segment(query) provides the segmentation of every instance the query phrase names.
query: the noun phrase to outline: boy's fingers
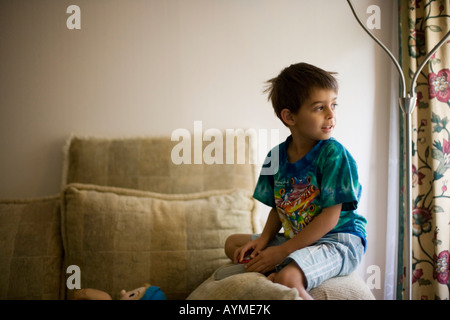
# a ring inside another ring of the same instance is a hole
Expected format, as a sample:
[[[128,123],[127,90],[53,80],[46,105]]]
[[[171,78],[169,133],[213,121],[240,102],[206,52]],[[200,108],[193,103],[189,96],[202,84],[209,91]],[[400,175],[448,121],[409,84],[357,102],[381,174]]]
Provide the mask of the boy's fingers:
[[[258,261],[252,260],[247,264],[246,265],[246,270],[252,272],[259,272],[260,267]]]
[[[241,252],[241,249],[239,248],[235,251],[233,259],[234,264],[235,263],[239,262],[238,261],[238,258]]]
[[[257,258],[252,258],[246,265],[247,270],[249,268],[253,271],[257,266],[259,261],[261,260]]]
[[[247,256],[249,251],[253,251],[253,246],[249,246],[251,247],[246,247],[244,251],[243,249],[240,253],[240,257],[239,262],[242,262],[245,257]]]
[[[246,246],[244,246],[239,248],[235,251],[234,258],[234,263],[238,263],[241,262],[245,254],[248,249],[247,250]]]
[[[263,250],[258,249],[260,248],[255,248],[255,251],[254,249],[250,256],[252,259],[259,255]]]
[[[248,250],[246,251],[242,251],[240,257],[239,262],[242,262],[245,257]]]
[[[243,250],[241,250],[238,255],[236,259],[236,263],[238,263],[242,261],[242,255],[246,252]]]

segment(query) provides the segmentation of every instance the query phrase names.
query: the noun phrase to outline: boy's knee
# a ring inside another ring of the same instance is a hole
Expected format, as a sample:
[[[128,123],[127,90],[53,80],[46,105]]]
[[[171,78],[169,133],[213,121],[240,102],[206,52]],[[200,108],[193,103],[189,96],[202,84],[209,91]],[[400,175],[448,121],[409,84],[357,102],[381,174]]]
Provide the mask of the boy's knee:
[[[306,279],[304,275],[302,270],[293,262],[292,262],[277,273],[274,278],[274,282],[290,287],[301,287],[306,288]]]
[[[233,258],[234,252],[238,247],[238,243],[237,245],[238,239],[238,235],[236,234],[232,234],[226,238],[224,248],[226,255],[231,259]]]
[[[225,241],[225,247],[236,248],[237,248],[243,245],[249,241],[251,240],[251,235],[245,234],[230,234]]]
[[[273,278],[273,282],[284,285],[290,287],[291,287],[292,277],[291,279],[290,273],[285,270],[283,272],[283,270],[279,272],[275,274],[275,275]]]
[[[225,247],[226,249],[231,247],[235,246],[236,240],[236,234],[231,234],[233,235],[228,236],[225,241]]]

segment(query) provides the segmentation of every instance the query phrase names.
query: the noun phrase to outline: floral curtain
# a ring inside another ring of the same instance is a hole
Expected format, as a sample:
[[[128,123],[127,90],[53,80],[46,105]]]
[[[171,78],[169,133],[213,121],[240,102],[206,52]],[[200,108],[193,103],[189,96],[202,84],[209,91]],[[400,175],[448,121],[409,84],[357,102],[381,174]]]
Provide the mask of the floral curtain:
[[[412,141],[407,143],[412,143],[412,162],[413,182],[412,197],[413,202],[412,233],[412,299],[449,299],[450,202],[450,41],[442,46],[431,58],[420,73],[416,85],[417,103],[412,118]],[[425,57],[450,29],[450,0],[399,0],[400,12],[400,49],[401,63],[407,83],[409,89],[412,76]],[[404,206],[400,207],[398,272],[397,299],[403,299],[404,279],[404,245],[403,240]],[[404,142],[400,151],[404,155]],[[405,185],[401,185],[401,197]],[[406,172],[401,167],[399,173]]]

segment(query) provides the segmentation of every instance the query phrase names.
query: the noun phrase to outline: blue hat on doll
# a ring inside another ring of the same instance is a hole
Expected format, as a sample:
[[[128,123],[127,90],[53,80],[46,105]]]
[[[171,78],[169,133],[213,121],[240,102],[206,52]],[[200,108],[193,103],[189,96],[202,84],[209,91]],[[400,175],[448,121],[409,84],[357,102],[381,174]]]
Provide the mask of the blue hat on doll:
[[[159,287],[153,286],[149,286],[146,290],[143,296],[140,300],[166,300],[166,296],[165,295]]]

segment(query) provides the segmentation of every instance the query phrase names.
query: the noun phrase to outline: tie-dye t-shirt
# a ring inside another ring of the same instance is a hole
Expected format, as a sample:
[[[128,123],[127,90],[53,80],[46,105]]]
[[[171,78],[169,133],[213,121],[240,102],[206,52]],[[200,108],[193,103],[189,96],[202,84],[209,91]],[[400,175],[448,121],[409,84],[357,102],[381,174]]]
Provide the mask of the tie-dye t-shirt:
[[[318,142],[311,151],[298,161],[294,163],[288,163],[287,147],[292,140],[292,136],[289,136],[286,141],[280,144],[269,152],[264,166],[268,166],[272,160],[272,154],[279,154],[278,171],[274,174],[265,175],[261,174],[254,192],[254,198],[271,207],[276,208],[287,238],[292,238],[306,226],[325,208],[338,204],[342,204],[341,214],[337,224],[329,233],[345,232],[359,236],[366,244],[366,219],[356,212],[361,193],[361,186],[358,180],[357,166],[355,161],[347,150],[336,140],[332,138]]]

